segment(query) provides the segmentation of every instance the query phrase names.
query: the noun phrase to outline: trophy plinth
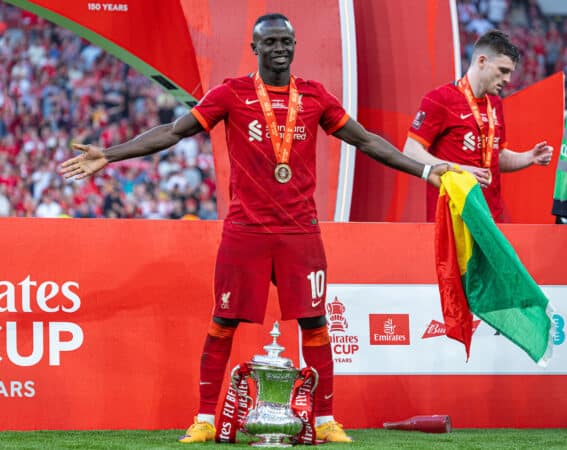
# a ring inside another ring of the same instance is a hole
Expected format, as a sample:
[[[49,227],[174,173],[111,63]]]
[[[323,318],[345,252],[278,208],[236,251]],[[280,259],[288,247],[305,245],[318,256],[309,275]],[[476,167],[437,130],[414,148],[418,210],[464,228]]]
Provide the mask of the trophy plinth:
[[[244,424],[245,431],[260,438],[259,442],[251,443],[255,447],[288,447],[292,444],[283,441],[298,434],[301,430],[303,425],[301,420],[294,414],[291,408],[292,397],[294,384],[299,375],[299,370],[294,368],[291,360],[280,356],[284,348],[277,343],[277,339],[280,335],[279,326],[276,321],[270,334],[273,338],[273,342],[263,347],[267,354],[254,356],[249,364],[250,370],[250,376],[256,383],[257,396],[254,408],[250,410]]]

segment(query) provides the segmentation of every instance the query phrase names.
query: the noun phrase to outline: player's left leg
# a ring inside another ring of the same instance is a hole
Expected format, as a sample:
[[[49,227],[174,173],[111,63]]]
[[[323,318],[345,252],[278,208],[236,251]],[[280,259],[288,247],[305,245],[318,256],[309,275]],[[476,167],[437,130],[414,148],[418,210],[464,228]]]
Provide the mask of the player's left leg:
[[[302,349],[303,357],[307,365],[315,368],[320,376],[314,399],[314,412],[316,420],[316,438],[328,442],[352,442],[352,438],[347,435],[340,424],[334,419],[333,412],[333,358],[325,315],[317,317],[298,319],[302,334]]]
[[[297,319],[302,331],[302,350],[304,359],[307,365],[315,368],[319,376],[319,381],[314,398],[314,412],[316,419],[316,438],[329,442],[351,442],[352,440],[344,431],[341,425],[334,420],[333,413],[333,358],[325,315],[326,277],[326,259],[322,241],[319,234],[306,234],[304,235],[284,235],[280,237],[280,242],[274,255],[274,281],[278,288],[278,295],[283,319]]]

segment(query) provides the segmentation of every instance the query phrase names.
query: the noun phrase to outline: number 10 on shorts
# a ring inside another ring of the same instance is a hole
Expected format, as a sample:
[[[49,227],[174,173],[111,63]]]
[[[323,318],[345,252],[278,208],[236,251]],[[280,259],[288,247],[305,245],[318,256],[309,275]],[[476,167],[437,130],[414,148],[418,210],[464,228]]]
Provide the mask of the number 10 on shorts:
[[[314,271],[308,274],[307,278],[310,282],[311,287],[312,305],[313,308],[317,307],[321,303],[325,288],[325,270],[320,270],[318,271]]]

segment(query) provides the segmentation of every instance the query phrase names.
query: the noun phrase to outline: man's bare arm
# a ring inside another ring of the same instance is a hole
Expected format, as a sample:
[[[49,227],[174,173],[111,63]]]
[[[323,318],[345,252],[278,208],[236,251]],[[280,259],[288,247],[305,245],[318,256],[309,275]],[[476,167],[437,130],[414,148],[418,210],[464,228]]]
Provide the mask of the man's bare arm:
[[[425,164],[435,164],[448,163],[454,166],[456,163],[442,160],[434,156],[424,147],[422,143],[414,139],[410,136],[408,136],[403,150],[406,155],[416,160]],[[477,180],[482,187],[488,186],[491,182],[492,178],[490,171],[485,168],[459,164],[459,167],[471,173]]]
[[[203,128],[192,113],[188,112],[173,122],[155,127],[147,131],[124,143],[109,148],[104,150],[104,154],[109,163],[126,159],[148,155],[173,146],[183,138],[191,136],[203,130]]]
[[[532,165],[540,165],[545,166],[550,164],[553,154],[553,146],[548,145],[546,141],[543,141],[536,144],[531,150],[523,152],[518,152],[508,149],[502,149],[500,153],[499,162],[500,170],[503,172],[511,172],[523,169]]]
[[[93,145],[73,144],[73,148],[82,152],[82,154],[63,162],[60,166],[60,171],[63,176],[68,179],[72,178],[80,180],[92,175],[102,169],[111,162],[148,155],[170,147],[178,142],[183,138],[191,136],[203,130],[203,127],[190,112],[171,123],[155,127],[122,144],[105,149]]]
[[[369,132],[359,123],[353,119],[349,119],[345,125],[332,135],[354,146],[375,160],[390,167],[395,168],[419,177],[422,173],[425,165],[406,156],[390,143],[376,134]]]
[[[444,163],[449,162],[440,159],[434,156],[418,141],[409,136],[408,135],[403,149],[403,153],[409,157],[424,164],[428,164],[432,165]]]
[[[440,184],[439,176],[451,168],[449,164],[437,164],[429,171],[429,166],[419,162],[403,154],[399,150],[386,140],[376,134],[369,132],[359,123],[353,119],[349,119],[347,123],[332,135],[354,146],[375,160],[390,167],[400,170],[418,177],[424,177],[429,182],[438,187]]]

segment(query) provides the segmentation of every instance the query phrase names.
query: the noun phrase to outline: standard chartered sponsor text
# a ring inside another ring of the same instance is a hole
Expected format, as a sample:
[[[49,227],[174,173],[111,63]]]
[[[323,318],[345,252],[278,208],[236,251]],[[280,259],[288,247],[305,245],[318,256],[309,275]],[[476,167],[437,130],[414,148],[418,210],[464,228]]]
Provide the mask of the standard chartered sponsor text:
[[[294,129],[293,140],[298,141],[302,141],[306,140],[307,134],[305,126],[295,126]],[[285,125],[278,125],[278,129],[281,139],[285,138],[284,137],[285,129]],[[265,135],[266,139],[270,140],[270,134],[268,126],[266,124]]]

